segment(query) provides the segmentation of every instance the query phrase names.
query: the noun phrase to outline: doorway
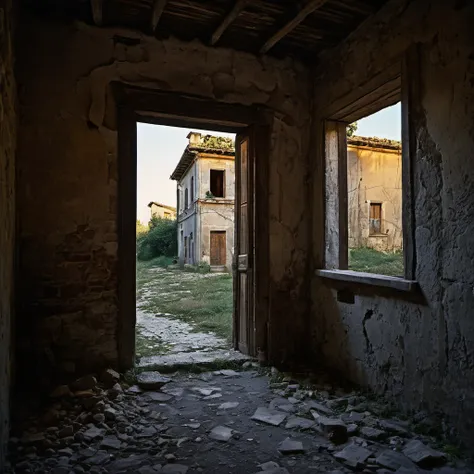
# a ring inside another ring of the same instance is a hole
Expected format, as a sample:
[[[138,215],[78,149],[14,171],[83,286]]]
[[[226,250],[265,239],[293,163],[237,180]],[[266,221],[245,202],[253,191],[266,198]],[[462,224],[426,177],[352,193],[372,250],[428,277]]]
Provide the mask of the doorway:
[[[252,107],[221,104],[199,98],[168,93],[152,92],[136,88],[121,86],[119,113],[119,239],[119,303],[120,315],[119,338],[119,354],[122,368],[126,369],[135,366],[136,346],[135,334],[136,324],[136,282],[132,270],[136,268],[136,252],[129,250],[136,249],[136,231],[132,231],[132,223],[136,223],[137,187],[137,122],[151,124],[236,134],[235,157],[235,181],[236,195],[234,227],[235,243],[229,246],[227,229],[226,252],[233,251],[229,267],[234,281],[232,303],[232,347],[250,355],[256,355],[257,349],[264,350],[266,344],[268,277],[268,262],[267,199],[267,152],[270,141],[270,114]],[[198,260],[198,236],[195,231],[187,235],[183,228],[183,234],[179,233],[178,245],[186,238],[186,258]],[[243,183],[247,183],[247,202],[244,206],[239,196],[242,191]],[[227,179],[219,179],[217,188],[227,190]],[[257,179],[260,183],[259,192],[255,193],[253,186]],[[252,278],[257,269],[261,269],[258,278]],[[178,261],[174,265],[185,265],[184,261]],[[188,188],[188,202],[192,192]],[[212,200],[214,196],[209,192],[208,198]],[[246,157],[240,158],[244,149]],[[221,233],[223,229],[211,229]],[[241,161],[248,164],[241,167]],[[254,318],[258,311],[259,319]]]
[[[166,367],[190,364],[241,360],[244,356],[232,348],[233,319],[233,283],[232,264],[234,240],[235,160],[235,134],[143,123],[137,124],[137,252],[136,361],[140,367],[155,366]]]

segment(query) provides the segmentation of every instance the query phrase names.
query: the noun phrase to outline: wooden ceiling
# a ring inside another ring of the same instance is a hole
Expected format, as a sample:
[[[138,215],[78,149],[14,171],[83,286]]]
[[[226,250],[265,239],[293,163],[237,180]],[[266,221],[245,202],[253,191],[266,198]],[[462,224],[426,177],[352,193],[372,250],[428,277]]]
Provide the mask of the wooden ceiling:
[[[66,17],[101,26],[117,26],[135,29],[160,38],[172,36],[185,40],[198,39],[207,45],[229,47],[258,54],[268,54],[279,57],[290,56],[305,60],[313,60],[323,50],[336,45],[355,29],[363,21],[378,10],[388,0],[308,0],[304,1],[284,0],[26,0],[31,7],[45,14]]]

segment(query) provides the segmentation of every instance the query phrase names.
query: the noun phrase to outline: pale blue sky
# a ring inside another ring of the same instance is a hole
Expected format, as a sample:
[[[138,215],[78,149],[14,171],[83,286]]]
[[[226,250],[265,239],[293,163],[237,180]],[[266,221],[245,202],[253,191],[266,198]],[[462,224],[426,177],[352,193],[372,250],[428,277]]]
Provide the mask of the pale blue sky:
[[[148,222],[150,215],[150,210],[146,205],[151,201],[156,201],[167,205],[176,206],[176,182],[169,179],[188,142],[186,137],[192,129],[152,125],[143,123],[137,123],[137,153],[138,157],[137,172],[137,218],[144,223]],[[400,104],[396,104],[362,120],[358,121],[358,128],[356,134],[361,136],[386,138],[399,140],[401,136],[401,125]],[[210,133],[223,136],[234,136],[230,134],[194,129],[204,134]]]

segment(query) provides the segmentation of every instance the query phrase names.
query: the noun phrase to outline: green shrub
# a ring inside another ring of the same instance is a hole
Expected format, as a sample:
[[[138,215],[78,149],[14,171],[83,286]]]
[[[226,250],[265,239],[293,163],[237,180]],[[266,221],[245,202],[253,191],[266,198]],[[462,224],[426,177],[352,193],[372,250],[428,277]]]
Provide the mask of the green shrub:
[[[150,260],[157,257],[173,257],[177,255],[177,221],[173,220],[156,217],[153,217],[149,223],[149,231],[137,235],[137,256],[138,260]]]

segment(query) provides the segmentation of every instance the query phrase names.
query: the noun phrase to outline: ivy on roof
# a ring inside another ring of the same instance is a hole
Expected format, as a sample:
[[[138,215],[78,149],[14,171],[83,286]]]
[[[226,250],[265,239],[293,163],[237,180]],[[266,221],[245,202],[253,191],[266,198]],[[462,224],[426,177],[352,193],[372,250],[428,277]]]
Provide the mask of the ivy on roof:
[[[217,149],[234,151],[235,148],[234,143],[234,139],[226,137],[220,137],[211,135],[207,135],[202,137],[198,147],[202,148],[211,149]]]

